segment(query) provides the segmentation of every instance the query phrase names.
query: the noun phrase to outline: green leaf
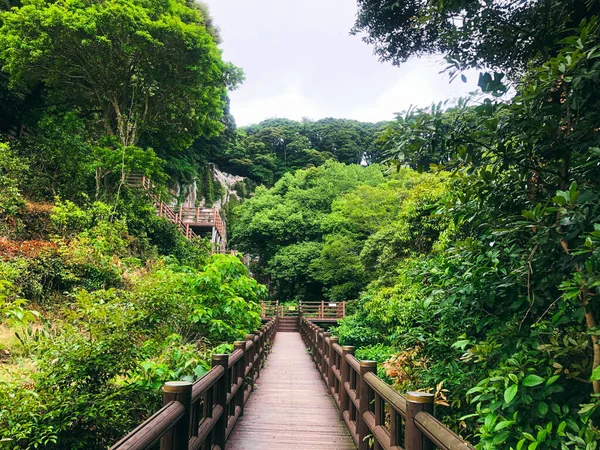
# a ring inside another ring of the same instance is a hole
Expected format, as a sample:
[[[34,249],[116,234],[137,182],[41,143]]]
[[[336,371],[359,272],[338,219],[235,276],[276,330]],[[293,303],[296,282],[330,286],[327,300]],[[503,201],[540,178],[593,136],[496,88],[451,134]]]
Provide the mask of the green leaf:
[[[600,379],[600,365],[593,370],[593,371],[590,378],[590,381],[599,381]]]
[[[544,383],[544,379],[542,377],[532,374],[533,375],[528,375],[523,381],[523,386],[530,387],[536,386],[540,384]]]
[[[546,402],[540,402],[537,408],[539,413],[543,416],[545,416],[548,412],[549,408]]]
[[[499,422],[494,429],[495,432],[503,429],[506,428],[515,423],[514,421],[505,420],[500,422]]]
[[[535,441],[535,437],[531,434],[526,432],[523,432],[523,436],[527,439],[531,441]]]
[[[504,397],[505,403],[509,404],[512,402],[516,395],[518,391],[518,385],[514,384],[507,388],[504,393]]]
[[[492,441],[492,445],[498,445],[504,442],[510,435],[510,431],[504,431],[495,435]]]

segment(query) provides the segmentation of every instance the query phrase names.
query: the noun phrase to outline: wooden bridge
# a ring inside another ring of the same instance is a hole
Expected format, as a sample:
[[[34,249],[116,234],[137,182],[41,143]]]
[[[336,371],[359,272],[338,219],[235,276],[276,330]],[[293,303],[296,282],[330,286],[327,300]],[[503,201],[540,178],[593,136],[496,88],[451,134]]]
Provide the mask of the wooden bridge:
[[[226,251],[227,241],[226,225],[221,217],[217,208],[181,207],[173,207],[162,201],[160,197],[155,195],[153,192],[155,186],[149,178],[140,174],[129,174],[125,176],[125,182],[129,187],[144,189],[152,199],[154,203],[159,217],[163,217],[178,226],[178,227],[187,239],[192,239],[201,235],[210,234],[214,250],[222,252]]]
[[[213,355],[211,371],[194,383],[174,381],[165,384],[163,389],[164,407],[112,447],[111,450],[209,450],[275,450],[292,448],[296,450],[434,450],[473,450],[472,446],[434,418],[434,395],[423,392],[410,392],[403,396],[377,376],[377,364],[373,361],[360,361],[354,357],[354,347],[340,346],[337,339],[301,313],[297,315],[279,317],[278,313],[245,340],[234,343],[234,351],[229,355]],[[288,323],[296,324],[297,332]]]

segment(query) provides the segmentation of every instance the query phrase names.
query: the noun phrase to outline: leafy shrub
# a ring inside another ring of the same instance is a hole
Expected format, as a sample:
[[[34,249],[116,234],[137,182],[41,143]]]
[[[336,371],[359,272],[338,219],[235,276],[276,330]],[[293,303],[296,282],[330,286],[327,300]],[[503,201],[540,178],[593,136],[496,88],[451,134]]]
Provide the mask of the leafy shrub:
[[[15,286],[15,281],[18,277],[19,273],[16,267],[0,260],[0,324],[7,324],[10,326],[22,326],[36,320],[39,315],[37,311],[26,309],[27,301],[20,297],[20,292],[17,286]]]
[[[14,448],[85,449],[106,448],[152,412],[160,403],[159,387],[167,380],[193,380],[203,375],[209,368],[210,347],[241,338],[260,325],[260,300],[266,296],[266,288],[249,277],[246,268],[237,257],[226,255],[213,255],[201,271],[180,264],[173,258],[159,261],[150,269],[137,268],[129,274],[130,289],[105,289],[90,291],[80,288],[72,292],[61,314],[64,320],[56,321],[50,331],[37,334],[29,346],[37,362],[35,371],[31,374],[32,384],[0,384],[0,436]],[[113,248],[110,240],[98,243],[100,253]],[[20,404],[17,408],[10,407],[13,402]]]
[[[336,336],[339,337],[341,345],[352,345],[359,348],[375,345],[383,339],[383,337],[378,331],[367,324],[362,320],[353,315],[341,320],[337,327],[332,327],[330,331]]]
[[[355,354],[356,358],[360,360],[369,360],[378,362],[378,376],[387,381],[390,381],[386,373],[385,367],[381,364],[391,359],[389,358],[394,354],[395,350],[393,347],[382,343],[371,345],[363,346],[356,349]]]
[[[7,235],[14,231],[18,224],[15,219],[16,214],[26,205],[19,188],[22,178],[27,169],[27,165],[22,160],[15,156],[8,144],[0,142],[0,234]]]

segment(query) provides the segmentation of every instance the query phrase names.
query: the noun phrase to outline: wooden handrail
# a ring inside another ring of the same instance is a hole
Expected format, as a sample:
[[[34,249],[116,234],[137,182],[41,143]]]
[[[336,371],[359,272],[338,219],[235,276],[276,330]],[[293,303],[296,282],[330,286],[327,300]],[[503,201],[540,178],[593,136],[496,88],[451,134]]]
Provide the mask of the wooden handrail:
[[[354,356],[354,346],[339,346],[338,340],[303,316],[300,320],[300,333],[324,382],[340,410],[340,415],[346,424],[359,450],[367,450],[371,448],[368,436],[373,437],[375,449],[390,450],[431,450],[434,446],[442,450],[473,450],[474,447],[433,417],[434,394],[422,392],[408,392],[404,397],[376,375],[377,365],[375,361],[359,361]],[[386,410],[390,414],[386,418]]]
[[[224,449],[226,441],[242,413],[246,402],[260,373],[265,358],[270,349],[277,330],[277,318],[275,317],[252,334],[247,335],[246,340],[234,342],[234,352],[229,355],[213,355],[212,360],[213,368],[195,383],[181,382],[168,382],[163,387],[163,406],[160,410],[114,445],[110,450],[147,450],[160,441],[160,450],[186,450],[217,447]]]
[[[308,319],[320,320],[345,319],[346,307],[346,302],[326,303],[324,300],[319,303],[310,303],[300,302],[299,307],[300,315]]]
[[[277,317],[279,316],[278,311],[279,313],[279,302],[278,300],[274,302],[261,302],[261,307],[262,309],[261,316],[263,320],[272,318]]]

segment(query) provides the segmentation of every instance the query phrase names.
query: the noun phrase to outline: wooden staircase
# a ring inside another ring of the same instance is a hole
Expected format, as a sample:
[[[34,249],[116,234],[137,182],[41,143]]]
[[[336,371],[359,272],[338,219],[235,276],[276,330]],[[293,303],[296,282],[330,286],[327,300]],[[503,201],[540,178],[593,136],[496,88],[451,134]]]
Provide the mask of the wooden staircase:
[[[278,319],[277,332],[300,332],[299,324],[299,320],[298,316],[293,317],[281,317]]]
[[[173,207],[163,202],[160,197],[153,192],[155,186],[149,178],[140,174],[126,174],[125,179],[126,185],[131,188],[140,188],[146,191],[147,195],[151,198],[156,208],[158,217],[163,217],[178,226],[183,235],[188,239],[192,239],[199,236],[202,231],[210,231],[213,245],[213,251],[218,252],[225,253],[227,236],[225,223],[222,219],[217,208],[205,208]]]

